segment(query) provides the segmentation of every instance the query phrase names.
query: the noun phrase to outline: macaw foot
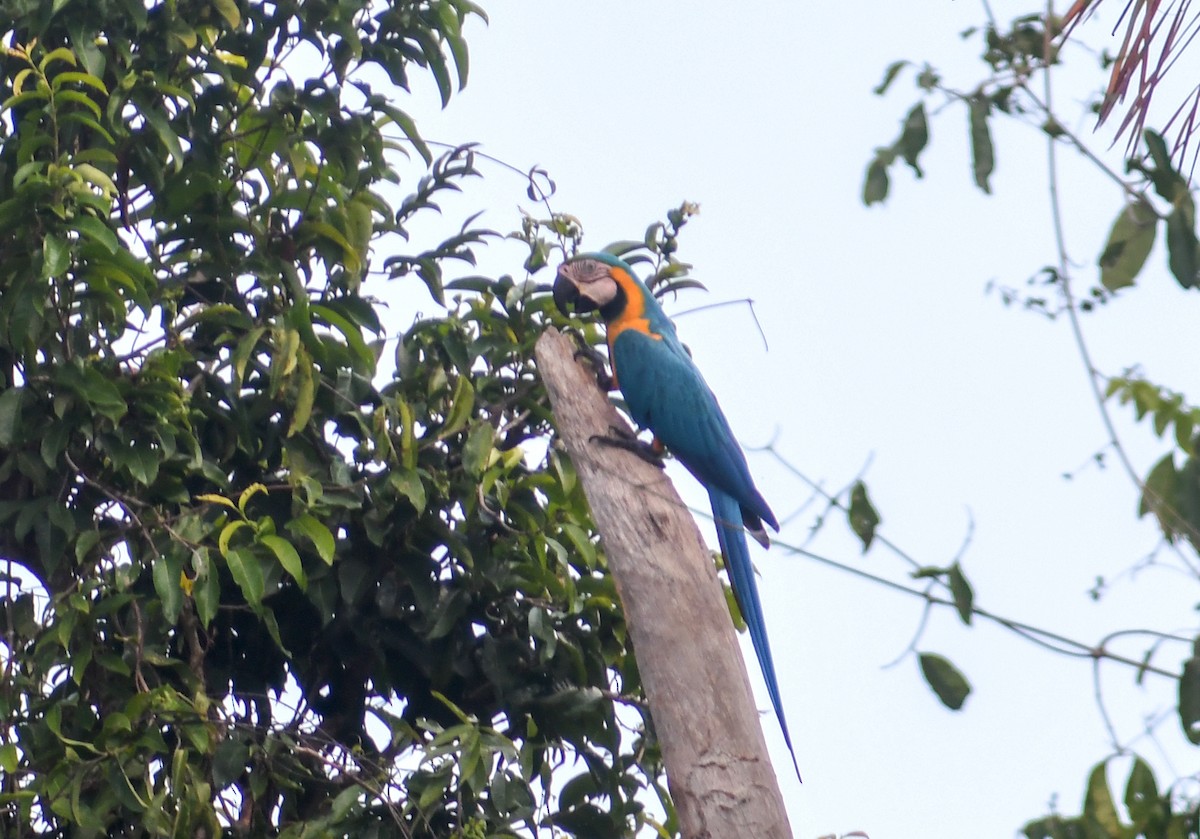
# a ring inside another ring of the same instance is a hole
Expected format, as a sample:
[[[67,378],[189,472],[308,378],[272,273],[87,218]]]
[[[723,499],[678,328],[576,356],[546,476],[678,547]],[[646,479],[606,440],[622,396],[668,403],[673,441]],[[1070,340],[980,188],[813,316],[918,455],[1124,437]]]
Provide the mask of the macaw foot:
[[[594,435],[590,438],[590,442],[615,448],[619,448],[633,453],[643,460],[660,469],[665,469],[665,464],[662,456],[665,450],[661,443],[656,438],[651,442],[647,442],[640,439],[625,428],[610,425],[610,432],[613,436]]]
[[[576,340],[579,345],[573,355],[576,360],[581,360],[592,367],[598,386],[606,393],[616,389],[615,379],[607,371],[606,357],[593,347],[583,342],[582,338],[576,335]]]

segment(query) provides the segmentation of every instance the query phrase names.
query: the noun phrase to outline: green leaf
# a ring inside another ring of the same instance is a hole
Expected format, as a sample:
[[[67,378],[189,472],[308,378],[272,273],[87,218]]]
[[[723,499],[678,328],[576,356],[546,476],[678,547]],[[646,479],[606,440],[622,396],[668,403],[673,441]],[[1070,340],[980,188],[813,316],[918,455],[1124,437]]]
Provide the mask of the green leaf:
[[[124,416],[128,409],[127,403],[123,399],[117,386],[94,367],[87,367],[83,372],[83,376],[80,386],[81,395],[85,398],[94,412],[108,418],[114,422],[118,421]]]
[[[973,610],[973,591],[958,562],[955,562],[949,569],[949,583],[954,604],[962,621],[967,625],[971,625]]]
[[[434,612],[435,618],[432,625],[427,632],[427,638],[433,640],[444,637],[458,626],[470,604],[466,595],[461,591],[453,591],[449,594],[440,598]]]
[[[1193,437],[1195,430],[1195,421],[1193,417],[1190,413],[1180,413],[1174,417],[1174,434],[1176,443],[1181,450],[1189,454],[1195,454],[1192,449],[1193,443]]]
[[[1179,713],[1181,725],[1188,740],[1195,745],[1200,745],[1200,657],[1193,656],[1184,663],[1179,685]],[[1196,644],[1200,647],[1200,639]]]
[[[235,29],[239,27],[241,23],[241,18],[240,11],[235,0],[213,0],[213,5],[230,26],[231,28]]]
[[[113,180],[105,173],[97,167],[85,162],[77,162],[73,170],[77,174],[90,184],[101,190],[107,198],[116,194],[118,190]]]
[[[249,360],[258,348],[259,342],[266,331],[266,327],[259,326],[247,331],[245,335],[239,340],[232,357],[235,378],[233,383],[240,388],[243,382],[245,370]]]
[[[1106,764],[1102,762],[1095,766],[1089,776],[1083,810],[1084,819],[1102,831],[1102,835],[1111,839],[1120,839],[1123,835],[1121,824],[1108,785],[1106,775]]]
[[[217,569],[210,561],[193,586],[192,594],[195,604],[197,614],[203,626],[207,629],[216,615],[220,602],[220,581]]]
[[[103,247],[110,254],[115,254],[120,246],[119,241],[114,231],[102,220],[86,213],[81,213],[73,218],[69,224],[84,237]]]
[[[1126,204],[1115,221],[1098,262],[1101,272],[1101,285],[1111,291],[1133,285],[1136,277],[1142,269],[1155,241],[1157,226],[1157,216],[1152,206],[1143,197],[1134,202]]]
[[[29,79],[34,76],[34,68],[30,67],[25,67],[17,72],[13,78],[11,85],[11,89],[18,95],[24,91],[25,82]]]
[[[982,95],[975,95],[968,100],[969,110],[969,131],[973,171],[975,183],[983,192],[990,194],[989,178],[993,171],[995,162],[993,144],[988,123],[988,118],[990,111],[990,101]]]
[[[361,329],[335,310],[321,305],[312,305],[311,312],[314,320],[318,320],[334,327],[343,335],[347,343],[361,364],[360,371],[365,372],[373,372],[375,356],[362,337]]]
[[[138,441],[128,448],[123,454],[121,465],[140,483],[147,486],[154,482],[160,467],[159,452],[151,447],[148,442]]]
[[[919,102],[908,113],[904,122],[901,135],[895,147],[907,164],[911,167],[918,178],[924,177],[918,162],[918,157],[927,145],[929,137],[928,124],[923,102]]]
[[[326,525],[312,515],[304,514],[297,517],[286,525],[289,530],[303,535],[313,544],[318,554],[326,564],[332,564],[334,558],[336,546],[334,536]]]
[[[77,65],[76,57],[67,47],[59,47],[48,52],[41,60],[38,65],[39,70],[44,74],[48,66],[55,61],[63,61],[73,66]]]
[[[74,552],[77,562],[82,563],[84,559],[93,548],[102,541],[103,535],[99,530],[88,530],[79,534],[75,544]]]
[[[1041,126],[1041,130],[1050,137],[1056,139],[1066,134],[1066,129],[1056,119],[1051,116],[1044,121]]]
[[[233,536],[239,529],[251,527],[250,523],[244,520],[235,520],[225,525],[220,532],[218,539],[218,548],[221,554],[227,557],[230,552],[229,544]]]
[[[367,298],[348,296],[328,300],[323,303],[323,307],[337,312],[360,329],[366,329],[378,335],[384,331],[378,312],[372,302]],[[351,202],[353,206],[365,209],[370,213],[369,202],[360,196]],[[374,224],[369,220],[366,224]]]
[[[258,538],[273,554],[286,571],[294,578],[302,590],[307,588],[307,580],[299,554],[289,542],[281,537],[273,535],[263,535]]]
[[[406,113],[385,102],[381,101],[374,103],[376,107],[397,125],[403,132],[408,140],[412,143],[427,165],[431,165],[433,161],[433,155],[428,146],[420,135],[413,119]]]
[[[596,547],[591,540],[590,534],[578,525],[570,522],[564,522],[561,530],[571,543],[577,555],[581,558],[588,569],[594,569],[597,565]]]
[[[87,127],[89,130],[102,137],[110,144],[115,144],[115,139],[109,131],[89,115],[78,111],[73,111],[61,115],[59,120],[60,124],[64,124],[74,122]]]
[[[1139,503],[1138,516],[1141,517],[1152,511],[1159,520],[1160,527],[1167,538],[1172,539],[1177,531],[1177,521],[1172,512],[1172,501],[1176,495],[1179,481],[1173,454],[1169,452],[1153,466],[1143,483],[1143,492]]]
[[[929,653],[919,653],[919,660],[921,671],[927,682],[944,705],[953,710],[960,710],[971,690],[968,681],[949,661],[940,655]]]
[[[229,499],[218,494],[207,493],[201,494],[195,496],[195,500],[210,503],[216,503],[227,507],[232,510],[237,510],[236,505]]]
[[[1167,218],[1167,240],[1169,268],[1179,284],[1187,290],[1197,285],[1197,274],[1200,269],[1200,259],[1195,228],[1195,206],[1191,195],[1185,191],[1176,203],[1174,208]]]
[[[388,479],[390,485],[410,501],[418,514],[425,509],[427,501],[426,492],[419,473],[411,469],[399,469],[392,472]]]
[[[243,549],[231,549],[224,553],[227,565],[235,581],[241,590],[247,602],[252,606],[256,608],[261,605],[265,584],[263,572],[258,560],[251,552]]]
[[[869,499],[866,486],[862,481],[856,481],[852,488],[850,496],[850,505],[848,511],[848,520],[851,528],[863,543],[863,554],[868,550],[873,540],[876,528],[881,523],[881,518]]]
[[[313,237],[326,239],[341,248],[343,261],[347,270],[354,275],[361,271],[362,263],[358,253],[343,233],[327,222],[312,220],[305,220],[298,225],[296,231],[297,238]]]
[[[373,583],[374,579],[371,574],[368,564],[352,558],[337,563],[337,574],[342,600],[348,604],[354,604],[368,589]]]
[[[9,447],[15,442],[21,418],[21,404],[26,390],[22,387],[12,387],[0,393],[0,447]]]
[[[431,32],[418,28],[413,28],[409,34],[420,44],[425,59],[427,68],[434,77],[438,88],[443,108],[449,103],[452,93],[452,87],[449,70],[445,57],[441,50],[441,41],[433,36]]]
[[[256,494],[267,494],[269,489],[263,484],[258,482],[254,482],[247,487],[240,495],[238,501],[238,508],[244,515],[248,503]]]
[[[67,107],[70,102],[82,107],[92,114],[95,119],[99,119],[102,114],[100,106],[83,92],[67,89],[58,92],[55,98],[55,103],[58,108],[67,111],[71,110]]]
[[[245,770],[249,755],[249,750],[245,741],[235,737],[229,737],[221,742],[217,747],[213,759],[213,780],[217,789],[221,789],[240,778]]]
[[[862,192],[862,202],[867,206],[884,201],[888,194],[889,189],[888,162],[882,157],[877,155],[875,159],[868,166]]]
[[[310,418],[315,398],[316,385],[312,360],[302,349],[298,353],[297,366],[295,371],[296,379],[296,396],[286,436],[291,437],[306,428]]]
[[[180,584],[180,574],[182,570],[182,559],[177,555],[163,555],[155,559],[152,569],[152,575],[154,587],[162,605],[164,617],[173,625],[177,622],[183,601],[183,594]]]
[[[463,450],[463,466],[469,475],[475,478],[479,478],[487,467],[493,448],[495,432],[491,425],[486,422],[480,422],[473,427],[468,434]]]
[[[556,474],[564,495],[570,495],[578,483],[578,475],[572,462],[566,456],[552,448],[548,453],[550,464]]]
[[[300,350],[301,337],[298,331],[290,328],[282,328],[275,331],[274,349],[271,362],[271,374],[274,390],[283,379],[290,376],[297,364]]]
[[[409,470],[414,469],[416,464],[416,446],[414,414],[411,407],[404,399],[396,399],[396,406],[400,415],[399,421],[401,440],[401,451],[402,465]]]
[[[1135,757],[1126,786],[1124,801],[1134,825],[1138,828],[1145,825],[1159,812],[1159,795],[1153,772],[1140,757]]]
[[[456,386],[451,405],[445,424],[439,435],[439,439],[444,439],[460,431],[471,417],[475,401],[475,391],[468,376],[460,375],[457,380]]]
[[[371,236],[374,231],[374,216],[372,204],[359,195],[346,204],[346,227],[347,239],[360,258],[364,263],[369,257]],[[377,319],[372,307],[365,305],[365,309],[373,320]],[[347,297],[342,299],[347,301],[359,299]]]
[[[29,102],[43,102],[48,99],[48,95],[44,90],[40,89],[25,92],[11,96],[0,103],[0,114],[10,110],[19,108]],[[19,185],[20,181],[14,178],[14,185]]]
[[[91,87],[104,96],[108,96],[108,90],[102,80],[91,74],[77,71],[66,71],[56,74],[51,82],[52,89],[58,91],[67,84],[79,83]]]
[[[328,818],[331,823],[338,822],[345,818],[350,811],[360,799],[364,798],[364,790],[359,784],[351,784],[334,798]]]
[[[0,771],[10,775],[16,772],[19,765],[19,755],[16,745],[12,743],[6,743],[0,746]]]
[[[894,62],[887,67],[882,81],[873,90],[874,95],[883,95],[888,89],[899,73],[909,62],[905,60],[900,60]]]
[[[167,150],[172,160],[174,171],[179,172],[182,168],[184,160],[184,152],[178,136],[171,127],[166,114],[153,105],[139,108],[139,112]]]
[[[48,235],[42,241],[42,249],[43,261],[41,274],[43,278],[50,278],[57,277],[65,272],[70,262],[70,247],[66,241],[56,236]]]
[[[1150,156],[1156,167],[1160,170],[1173,171],[1169,149],[1162,135],[1152,130],[1147,130],[1144,134]],[[1174,196],[1169,194],[1163,194],[1162,197],[1168,200],[1174,200]]]
[[[1159,195],[1172,204],[1176,204],[1185,197],[1188,191],[1188,182],[1172,165],[1171,156],[1164,138],[1154,131],[1147,130],[1144,134],[1149,154],[1154,167],[1149,168],[1135,160],[1129,162],[1130,169],[1139,169],[1147,174]]]
[[[465,88],[469,74],[469,53],[465,39],[458,33],[456,24],[456,31],[446,34],[446,40],[451,52],[459,82],[457,87],[460,91]]]

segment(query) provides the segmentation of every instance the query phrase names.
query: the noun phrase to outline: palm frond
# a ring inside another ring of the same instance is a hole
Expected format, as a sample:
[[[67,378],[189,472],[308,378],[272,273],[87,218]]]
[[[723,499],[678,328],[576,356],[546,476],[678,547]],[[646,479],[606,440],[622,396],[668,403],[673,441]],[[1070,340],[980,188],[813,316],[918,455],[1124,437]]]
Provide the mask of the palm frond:
[[[1114,35],[1123,25],[1125,30],[1121,46],[1112,65],[1108,83],[1098,111],[1098,124],[1103,124],[1122,103],[1129,102],[1113,141],[1126,137],[1126,152],[1131,155],[1144,131],[1153,98],[1161,81],[1200,32],[1200,12],[1192,11],[1192,0],[1128,0],[1113,30]],[[1185,97],[1168,124],[1164,134],[1174,128],[1172,139],[1173,154],[1180,164],[1186,158],[1188,143],[1198,127],[1196,123],[1197,110],[1200,106],[1200,84]],[[1070,38],[1076,27],[1092,15],[1103,0],[1076,0],[1062,19],[1063,39]]]

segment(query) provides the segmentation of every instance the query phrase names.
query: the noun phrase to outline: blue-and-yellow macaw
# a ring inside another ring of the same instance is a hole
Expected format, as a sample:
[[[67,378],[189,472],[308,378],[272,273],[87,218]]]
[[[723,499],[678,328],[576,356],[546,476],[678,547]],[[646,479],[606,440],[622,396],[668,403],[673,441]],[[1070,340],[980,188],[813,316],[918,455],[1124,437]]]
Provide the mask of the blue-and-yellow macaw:
[[[570,258],[559,267],[553,289],[554,303],[565,315],[572,304],[578,313],[598,312],[605,322],[613,385],[620,388],[631,416],[640,427],[653,431],[656,441],[673,454],[708,490],[720,545],[735,596],[750,633],[771,700],[795,766],[796,760],[787,726],[745,535],[746,530],[765,547],[770,544],[763,523],[778,531],[779,523],[752,481],[745,458],[718,403],[660,305],[626,262],[608,253],[588,253]]]

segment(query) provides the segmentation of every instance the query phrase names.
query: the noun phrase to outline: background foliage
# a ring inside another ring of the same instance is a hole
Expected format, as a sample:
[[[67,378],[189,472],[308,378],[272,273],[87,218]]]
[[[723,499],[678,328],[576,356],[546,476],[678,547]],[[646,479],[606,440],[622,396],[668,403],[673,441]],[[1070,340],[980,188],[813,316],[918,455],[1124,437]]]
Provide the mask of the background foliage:
[[[529,217],[513,236],[528,248],[517,278],[469,276],[477,250],[495,236],[468,217],[447,241],[420,241],[420,222],[479,171],[473,147],[433,152],[402,107],[410,84],[426,78],[445,103],[468,78],[464,23],[484,13],[468,2],[301,3],[0,0],[6,50],[0,70],[0,568],[3,679],[0,684],[0,825],[6,835],[506,836],[550,825],[571,836],[677,832],[619,607],[571,465],[550,446],[550,419],[531,362],[532,341],[554,313],[530,282],[580,231],[570,216]],[[1076,53],[1065,47],[1065,22],[1039,11],[965,32],[985,64],[975,83],[955,87],[924,63],[893,63],[876,92],[894,97],[910,81],[917,93],[896,136],[869,161],[861,195],[868,205],[885,201],[906,166],[919,178],[934,133],[968,144],[971,182],[988,193],[1005,160],[993,134],[1008,119],[1094,161],[1096,178],[1119,184],[1124,194],[1089,286],[1063,246],[1025,289],[1003,289],[1005,300],[1073,325],[1091,308],[1119,305],[1154,268],[1188,292],[1197,284],[1195,214],[1180,122],[1138,133],[1123,172],[1107,167],[1051,101],[1049,81],[1065,65],[1127,84],[1146,54]],[[1030,819],[1023,832],[1035,837],[1180,837],[1200,835],[1193,774],[1166,777],[1116,738],[1083,780],[1079,806]],[[1194,399],[1130,370],[1094,376],[1103,416],[1128,404],[1169,449],[1150,472],[1130,476],[1171,551],[1194,573],[1200,516]],[[1189,633],[1154,634],[1140,660],[1123,659],[1104,643],[1075,646],[1074,654],[1178,681],[1173,733],[1196,744],[1200,689],[1194,615],[1179,616]],[[1037,640],[1049,635],[981,610],[962,566],[912,565],[928,610],[943,604],[970,626],[989,619]],[[385,277],[423,288],[438,308],[397,335],[369,288]],[[682,287],[675,237],[692,209],[683,205],[637,243],[664,286]],[[944,656],[917,649],[924,623],[910,649],[938,699],[969,714],[970,681]],[[831,500],[866,548],[889,545],[865,485],[857,481]],[[1128,25],[1137,34],[1160,4],[1137,4]],[[396,163],[413,155],[429,166],[411,183]],[[1164,650],[1188,650],[1181,671],[1162,669]],[[1111,112],[1111,85],[1094,98],[1094,111]],[[530,201],[544,181],[531,172]]]
[[[1139,515],[1154,515],[1162,529],[1164,553],[1172,553],[1192,584],[1199,574],[1196,553],[1200,546],[1200,462],[1196,458],[1200,415],[1183,394],[1147,379],[1135,369],[1105,373],[1094,368],[1080,319],[1099,305],[1119,305],[1147,268],[1157,238],[1165,242],[1166,269],[1184,293],[1194,289],[1200,276],[1200,259],[1188,153],[1197,102],[1194,89],[1161,132],[1142,127],[1155,118],[1149,103],[1170,62],[1158,60],[1186,48],[1182,34],[1197,24],[1187,4],[1127,4],[1116,29],[1128,28],[1118,54],[1102,49],[1098,64],[1108,78],[1084,107],[1102,122],[1131,93],[1115,137],[1133,134],[1126,148],[1123,173],[1110,168],[1091,146],[1092,138],[1075,134],[1064,126],[1079,123],[1080,114],[1055,110],[1052,79],[1062,76],[1067,55],[1075,72],[1092,73],[1094,54],[1085,48],[1071,52],[1071,39],[1088,35],[1080,25],[1099,3],[1074,3],[1063,19],[1044,9],[999,22],[985,2],[986,22],[961,34],[979,44],[985,69],[975,84],[964,89],[947,83],[933,66],[897,61],[887,67],[875,94],[887,95],[900,79],[911,78],[919,93],[893,142],[877,149],[866,170],[861,199],[868,206],[887,201],[898,161],[907,165],[918,179],[936,120],[964,119],[974,185],[987,194],[999,155],[992,135],[995,121],[1009,119],[1042,133],[1048,146],[1050,195],[1058,252],[1024,290],[1003,290],[1004,301],[1067,323],[1072,330],[1110,439],[1097,461],[1111,448],[1140,495]],[[1175,839],[1200,835],[1200,802],[1195,793],[1198,776],[1187,768],[1173,777],[1157,778],[1146,759],[1118,740],[1109,722],[1112,750],[1095,764],[1084,782],[1080,815],[1053,813],[1027,822],[1022,833],[1030,839],[1123,838]],[[1177,616],[1191,634],[1134,628],[1114,632],[1096,645],[1082,645],[1029,626],[999,623],[1059,652],[1091,657],[1097,669],[1105,659],[1127,665],[1138,684],[1149,672],[1176,680],[1178,701],[1171,718],[1176,734],[1194,746],[1200,745],[1200,636],[1195,635],[1195,615]],[[1092,178],[1117,182],[1124,194],[1102,251],[1094,256],[1095,284],[1080,290],[1082,271],[1069,259],[1060,217],[1062,205],[1089,199],[1085,185],[1076,194],[1059,184],[1056,159],[1059,150],[1081,154],[1093,164]],[[1146,475],[1136,473],[1114,429],[1110,412],[1128,404],[1170,448]],[[1148,639],[1142,660],[1123,659],[1105,644],[1125,633]],[[1186,650],[1181,670],[1163,670],[1157,663],[1166,650]],[[1128,774],[1111,780],[1111,765],[1128,766]],[[952,705],[937,680],[928,681],[945,704]],[[1097,701],[1107,722],[1107,713],[1097,680]],[[960,595],[941,601],[962,608]],[[1149,724],[1148,734],[1164,719]]]
[[[571,464],[548,445],[551,418],[532,364],[532,345],[553,308],[527,279],[472,277],[448,283],[447,266],[470,270],[477,246],[498,235],[463,219],[459,233],[439,243],[410,242],[409,227],[478,170],[469,146],[434,155],[400,105],[414,75],[431,77],[444,104],[469,76],[463,23],[484,13],[467,0],[289,2],[90,0],[3,0],[5,52],[0,70],[0,583],[0,831],[6,836],[503,836],[553,823],[558,835],[629,836],[648,824],[667,835],[675,830],[653,733],[612,583]],[[439,312],[389,336],[363,281],[382,277],[423,284]],[[568,219],[528,220],[514,236],[528,245],[527,278],[578,231]],[[687,207],[649,230],[644,246],[667,279],[684,270],[669,258]],[[419,183],[402,182],[395,163],[416,154],[429,166]],[[661,798],[659,826],[646,812],[645,797]]]

